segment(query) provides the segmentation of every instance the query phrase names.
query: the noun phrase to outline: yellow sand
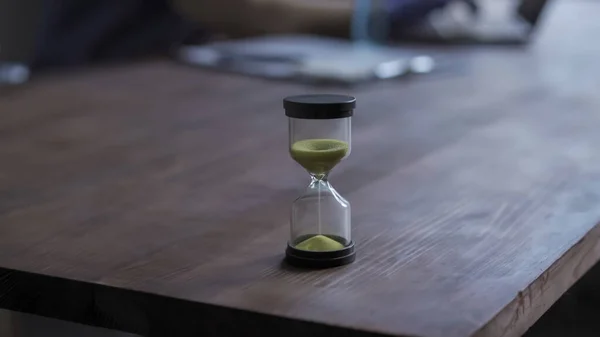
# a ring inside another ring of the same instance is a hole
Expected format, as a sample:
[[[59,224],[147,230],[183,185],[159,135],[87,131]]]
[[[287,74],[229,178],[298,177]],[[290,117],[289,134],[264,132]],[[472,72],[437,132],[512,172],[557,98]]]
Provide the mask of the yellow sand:
[[[296,245],[295,248],[303,250],[319,252],[332,251],[344,249],[344,245],[326,236],[322,235],[317,235],[305,240]]]
[[[308,171],[313,174],[326,174],[334,167],[347,155],[349,148],[349,144],[343,141],[334,139],[305,139],[292,144],[290,151],[291,157]]]

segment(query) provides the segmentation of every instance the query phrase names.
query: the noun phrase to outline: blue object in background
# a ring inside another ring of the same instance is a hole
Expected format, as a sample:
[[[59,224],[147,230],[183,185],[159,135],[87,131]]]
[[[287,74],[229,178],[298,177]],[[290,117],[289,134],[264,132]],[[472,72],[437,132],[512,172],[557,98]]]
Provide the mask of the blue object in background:
[[[366,42],[370,41],[369,30],[369,25],[371,13],[371,0],[355,0],[354,7],[354,11],[352,19],[351,34],[351,39],[355,42],[359,42],[363,41]]]
[[[366,43],[383,42],[387,40],[392,33],[407,29],[421,22],[433,11],[442,8],[451,2],[457,0],[355,0],[354,5],[354,10],[351,29],[351,36],[352,40],[358,43]]]

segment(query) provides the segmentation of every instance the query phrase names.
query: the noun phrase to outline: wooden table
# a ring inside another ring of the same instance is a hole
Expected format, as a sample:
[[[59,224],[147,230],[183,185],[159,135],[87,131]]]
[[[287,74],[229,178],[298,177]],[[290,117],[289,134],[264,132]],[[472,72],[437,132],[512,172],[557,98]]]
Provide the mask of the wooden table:
[[[280,100],[286,95],[315,91],[309,87],[199,71],[167,62],[153,62],[40,79],[21,90],[4,91],[0,97],[0,282],[0,305],[8,308],[155,336],[263,336],[271,331],[280,336],[383,336],[456,337],[521,336],[549,306],[600,258],[600,94],[600,45],[592,43],[600,32],[594,4],[563,4],[535,45],[525,49],[474,49],[440,52],[445,63],[437,74],[418,79],[336,91],[356,94],[359,104],[354,121],[352,156],[331,175],[333,184],[353,205],[353,237],[358,245],[358,261],[344,268],[318,271],[301,271],[281,264],[288,233],[288,213],[291,202],[307,182],[307,176],[287,155],[287,126]]]

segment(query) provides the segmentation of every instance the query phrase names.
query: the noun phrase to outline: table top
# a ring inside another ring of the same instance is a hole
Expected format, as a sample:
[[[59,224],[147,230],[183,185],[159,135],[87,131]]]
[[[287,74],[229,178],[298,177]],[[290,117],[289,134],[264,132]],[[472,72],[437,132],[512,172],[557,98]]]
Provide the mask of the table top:
[[[287,154],[287,124],[280,101],[286,95],[316,91],[309,86],[260,80],[202,71],[162,61],[100,69],[40,79],[23,88],[0,93],[0,274],[13,281],[0,283],[0,304],[87,323],[103,324],[16,301],[11,291],[29,286],[63,299],[52,303],[65,306],[79,300],[95,304],[110,302],[112,321],[125,330],[150,334],[161,329],[207,336],[258,335],[268,329],[292,336],[308,335],[457,337],[519,336],[600,257],[600,151],[599,45],[581,43],[600,32],[597,19],[585,15],[591,9],[580,4],[553,16],[537,42],[526,49],[459,49],[439,53],[451,66],[427,77],[405,81],[393,81],[351,89],[317,89],[355,95],[359,104],[353,119],[353,152],[332,174],[331,182],[352,204],[353,237],[357,244],[357,262],[344,267],[317,271],[298,270],[281,263],[288,236],[289,207],[309,179]],[[564,19],[577,17],[578,25],[565,25]],[[75,286],[85,290],[81,296],[74,293]]]

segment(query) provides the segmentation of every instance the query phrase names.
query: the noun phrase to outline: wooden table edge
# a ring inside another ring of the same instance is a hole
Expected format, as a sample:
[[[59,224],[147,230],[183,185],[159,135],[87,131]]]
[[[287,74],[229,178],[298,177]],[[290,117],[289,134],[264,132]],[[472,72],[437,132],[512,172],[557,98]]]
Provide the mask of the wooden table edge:
[[[392,335],[324,324],[217,305],[208,303],[198,302],[163,295],[116,287],[93,282],[69,279],[55,276],[0,267],[0,308],[30,314],[71,322],[148,336],[164,336],[164,332],[171,336],[198,336],[199,332],[204,337],[219,337],[241,335],[249,337],[263,337],[266,329],[285,334],[289,337],[323,336],[334,337],[338,336],[351,337],[384,337]],[[154,314],[148,314],[147,319],[152,321],[152,325],[145,326],[136,324],[135,319],[116,320],[101,314],[95,315],[71,316],[60,306],[64,301],[52,301],[40,303],[50,293],[55,297],[63,298],[83,294],[80,305],[93,307],[98,301],[98,296],[107,296],[137,303],[142,310],[151,310]],[[39,293],[31,294],[33,298],[38,298],[37,303],[17,300],[12,296],[17,282],[27,284],[27,290],[39,290]],[[160,317],[162,322],[157,325],[152,316]],[[211,326],[203,326],[202,321],[211,321]],[[397,337],[419,337],[407,335],[393,335]]]
[[[515,298],[488,323],[483,327],[475,332],[471,337],[489,337],[493,336],[512,337],[522,336],[547,310],[597,262],[600,257],[600,222],[557,260],[530,285],[525,289],[516,294]]]

